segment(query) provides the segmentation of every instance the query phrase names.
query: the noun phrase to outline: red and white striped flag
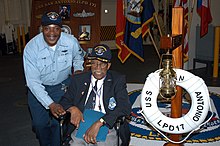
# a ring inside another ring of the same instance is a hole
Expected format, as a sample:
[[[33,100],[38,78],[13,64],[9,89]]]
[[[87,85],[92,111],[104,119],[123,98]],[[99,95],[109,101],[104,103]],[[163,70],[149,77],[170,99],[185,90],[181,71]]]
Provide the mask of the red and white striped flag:
[[[198,0],[197,3],[197,12],[201,18],[201,22],[200,26],[201,24],[200,36],[202,37],[206,34],[208,33],[208,24],[211,23],[212,19],[211,13],[210,11],[210,7],[209,0]]]

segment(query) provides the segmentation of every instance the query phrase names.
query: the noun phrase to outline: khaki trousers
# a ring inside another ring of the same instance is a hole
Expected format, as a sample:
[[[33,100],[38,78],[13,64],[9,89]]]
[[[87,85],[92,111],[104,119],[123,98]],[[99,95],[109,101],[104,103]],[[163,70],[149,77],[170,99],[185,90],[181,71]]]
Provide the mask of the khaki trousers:
[[[113,127],[113,129],[110,129],[108,135],[107,133],[106,141],[104,142],[97,142],[97,144],[88,144],[83,140],[85,139],[80,139],[75,137],[75,136],[77,132],[77,130],[74,131],[71,135],[72,139],[74,139],[70,142],[70,146],[117,146],[117,144],[118,140],[116,131]],[[121,145],[121,140],[119,140],[120,142]]]

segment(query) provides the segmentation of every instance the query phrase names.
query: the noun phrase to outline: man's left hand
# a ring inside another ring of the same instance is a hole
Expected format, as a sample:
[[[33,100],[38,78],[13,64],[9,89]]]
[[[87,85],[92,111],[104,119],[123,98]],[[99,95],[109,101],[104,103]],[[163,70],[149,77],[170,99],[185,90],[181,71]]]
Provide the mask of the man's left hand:
[[[99,121],[96,121],[86,132],[84,136],[84,140],[88,143],[93,143],[93,144],[97,143],[96,138],[97,135],[101,126],[104,124]]]

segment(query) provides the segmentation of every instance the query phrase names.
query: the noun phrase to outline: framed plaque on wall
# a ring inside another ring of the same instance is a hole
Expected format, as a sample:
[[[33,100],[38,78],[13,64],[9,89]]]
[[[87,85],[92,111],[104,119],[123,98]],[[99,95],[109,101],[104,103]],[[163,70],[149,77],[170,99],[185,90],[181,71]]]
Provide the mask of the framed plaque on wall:
[[[70,33],[76,37],[84,50],[86,51],[87,49],[92,47],[98,43],[100,43],[100,36],[101,14],[101,0],[86,0],[82,1],[74,0],[32,0],[32,12],[31,19],[30,36],[31,38],[38,34],[41,30],[41,17],[45,12],[54,11],[61,15],[62,16],[62,20],[63,26],[62,31],[65,32]]]

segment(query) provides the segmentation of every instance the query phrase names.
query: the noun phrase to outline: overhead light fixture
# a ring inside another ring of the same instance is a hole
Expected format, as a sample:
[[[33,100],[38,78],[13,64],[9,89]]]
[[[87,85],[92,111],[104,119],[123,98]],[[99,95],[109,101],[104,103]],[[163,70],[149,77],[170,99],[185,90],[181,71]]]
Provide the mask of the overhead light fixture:
[[[106,15],[108,13],[108,9],[105,9],[104,12]]]

